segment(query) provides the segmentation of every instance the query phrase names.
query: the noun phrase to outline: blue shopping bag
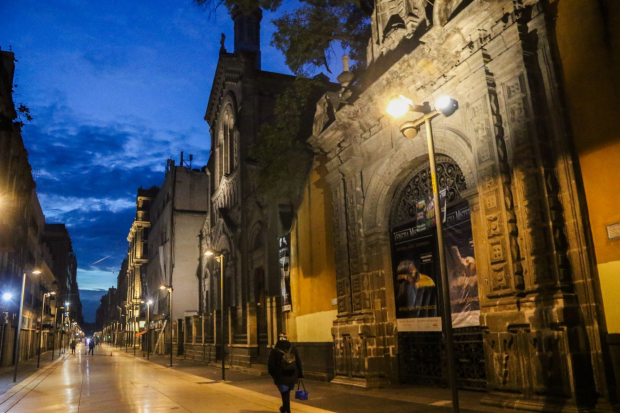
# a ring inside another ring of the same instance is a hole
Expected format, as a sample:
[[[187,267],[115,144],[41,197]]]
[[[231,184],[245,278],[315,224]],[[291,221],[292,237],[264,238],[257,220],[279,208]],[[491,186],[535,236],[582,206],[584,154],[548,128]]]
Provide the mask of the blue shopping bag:
[[[305,386],[303,382],[303,379],[299,379],[297,389],[295,392],[295,399],[304,400],[308,400],[308,393],[305,388]],[[303,390],[299,388],[301,387],[299,386],[303,387]]]

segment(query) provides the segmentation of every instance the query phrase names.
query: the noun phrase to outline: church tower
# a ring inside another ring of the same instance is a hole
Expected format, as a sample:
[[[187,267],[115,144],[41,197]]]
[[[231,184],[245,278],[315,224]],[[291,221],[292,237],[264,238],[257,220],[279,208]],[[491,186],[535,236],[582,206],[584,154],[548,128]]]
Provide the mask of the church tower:
[[[245,14],[239,7],[235,7],[231,12],[231,16],[234,22],[234,53],[236,54],[242,52],[251,52],[256,54],[256,68],[260,69],[261,64],[260,43],[260,23],[262,19],[262,10],[258,7],[248,14]]]

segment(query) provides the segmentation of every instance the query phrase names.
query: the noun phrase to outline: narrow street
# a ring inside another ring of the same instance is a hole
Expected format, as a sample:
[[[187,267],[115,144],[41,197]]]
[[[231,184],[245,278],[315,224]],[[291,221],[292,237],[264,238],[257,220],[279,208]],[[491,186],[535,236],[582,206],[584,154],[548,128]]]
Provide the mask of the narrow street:
[[[216,380],[189,373],[198,369],[182,364],[172,369],[154,362],[150,362],[105,345],[97,348],[95,356],[86,356],[85,346],[79,345],[75,355],[63,355],[60,360],[48,364],[0,396],[0,412],[162,412],[167,411],[184,412],[277,413],[281,403],[275,387],[269,384],[269,377],[252,377],[231,371],[232,382],[223,383]],[[310,401],[292,404],[292,412],[321,413],[358,411],[377,412],[450,412],[449,408],[432,403],[432,390],[416,402],[403,397],[363,390],[346,388],[325,383],[309,382]],[[467,412],[482,411],[473,407],[476,394],[467,394],[463,411]],[[203,366],[200,370],[207,373],[201,376],[216,376],[214,368]]]

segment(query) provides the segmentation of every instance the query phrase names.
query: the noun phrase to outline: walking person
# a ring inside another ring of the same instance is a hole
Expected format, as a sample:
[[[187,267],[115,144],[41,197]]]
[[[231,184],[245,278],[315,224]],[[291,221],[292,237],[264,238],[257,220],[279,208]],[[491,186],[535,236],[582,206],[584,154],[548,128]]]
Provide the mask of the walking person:
[[[75,354],[76,346],[76,341],[74,338],[71,342],[70,346],[71,348],[72,354]]]
[[[92,338],[89,342],[89,350],[88,354],[92,354],[94,357],[94,353],[95,343],[93,339]]]
[[[291,413],[290,406],[290,392],[294,389],[297,382],[304,377],[301,360],[297,350],[288,340],[286,334],[280,334],[279,339],[270,354],[268,362],[268,371],[281,394],[283,406],[280,409],[280,413]]]

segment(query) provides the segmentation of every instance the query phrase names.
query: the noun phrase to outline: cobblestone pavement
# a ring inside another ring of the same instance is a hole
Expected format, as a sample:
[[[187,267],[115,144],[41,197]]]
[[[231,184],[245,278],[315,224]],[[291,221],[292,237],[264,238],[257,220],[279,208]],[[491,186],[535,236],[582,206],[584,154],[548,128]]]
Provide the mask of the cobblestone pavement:
[[[268,377],[253,376],[229,370],[226,383],[219,380],[220,371],[213,367],[175,360],[175,367],[171,369],[165,366],[166,357],[156,356],[149,362],[124,351],[104,345],[97,349],[94,356],[85,355],[84,345],[79,347],[76,355],[64,355],[60,359],[46,365],[10,389],[0,396],[0,412],[115,412],[176,412],[277,413],[281,404],[277,391]],[[453,409],[445,406],[447,392],[443,389],[426,389],[396,388],[385,390],[351,389],[347,387],[315,382],[307,382],[311,400],[292,404],[292,411],[296,413],[364,412],[399,413],[417,412],[448,413]],[[476,402],[482,395],[476,394],[465,399],[462,412],[495,411],[479,406]],[[411,393],[419,393],[415,398]]]

